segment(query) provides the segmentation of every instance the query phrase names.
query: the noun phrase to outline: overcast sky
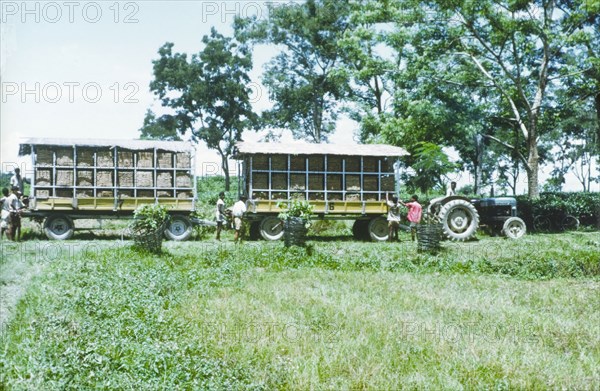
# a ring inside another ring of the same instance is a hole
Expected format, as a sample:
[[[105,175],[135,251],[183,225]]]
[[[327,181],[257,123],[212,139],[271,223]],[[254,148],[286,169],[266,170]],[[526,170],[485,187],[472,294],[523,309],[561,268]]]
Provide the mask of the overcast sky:
[[[1,32],[0,75],[1,89],[0,112],[0,159],[3,171],[11,171],[16,161],[28,173],[30,161],[17,157],[19,138],[27,137],[138,139],[145,111],[159,106],[148,88],[152,75],[152,60],[158,58],[157,49],[166,42],[173,42],[177,52],[195,53],[200,50],[202,36],[209,33],[212,25],[225,35],[232,35],[231,24],[235,15],[267,17],[266,1],[62,1],[50,2],[1,0]],[[255,108],[260,111],[270,105],[260,81],[263,64],[276,53],[275,49],[262,47],[254,53],[254,69],[252,73]],[[198,151],[199,173],[214,172],[219,160],[215,153],[200,145]],[[346,119],[340,121],[332,142],[351,143],[356,124]],[[244,138],[255,140],[260,136],[248,133]],[[458,180],[465,185],[470,179],[464,175]],[[577,189],[578,183],[570,181],[569,188]]]

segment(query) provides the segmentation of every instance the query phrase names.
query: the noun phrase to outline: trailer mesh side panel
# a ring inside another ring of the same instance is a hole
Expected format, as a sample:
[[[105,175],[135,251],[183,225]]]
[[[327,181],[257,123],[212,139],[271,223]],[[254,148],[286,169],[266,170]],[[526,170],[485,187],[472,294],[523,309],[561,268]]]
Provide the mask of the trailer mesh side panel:
[[[174,147],[172,151],[166,150],[169,146],[167,142],[162,142],[161,146],[149,149],[142,147],[135,141],[121,143],[109,141],[105,144],[64,145],[28,144],[33,156],[34,174],[32,195],[38,199],[37,209],[52,209],[59,204],[61,208],[72,207],[81,210],[85,208],[111,210],[118,208],[133,210],[139,205],[136,199],[155,199],[172,204],[175,210],[192,210],[194,203],[194,175],[192,150],[180,143],[173,143]],[[52,201],[56,198],[69,198],[73,201]],[[90,198],[101,199],[110,198],[111,200],[89,200]],[[87,200],[79,204],[76,199]],[[268,188],[268,173],[265,184]]]
[[[111,150],[105,151],[106,150],[101,150],[96,152],[97,160],[97,166],[100,167],[113,167],[114,163],[113,154]]]
[[[395,191],[395,178],[390,160],[386,158],[370,156],[315,155],[254,154],[246,157],[246,164],[250,171],[251,183],[248,183],[248,190],[252,192],[251,197],[257,200],[275,200],[298,199],[321,200],[374,201],[385,201],[385,193]]]

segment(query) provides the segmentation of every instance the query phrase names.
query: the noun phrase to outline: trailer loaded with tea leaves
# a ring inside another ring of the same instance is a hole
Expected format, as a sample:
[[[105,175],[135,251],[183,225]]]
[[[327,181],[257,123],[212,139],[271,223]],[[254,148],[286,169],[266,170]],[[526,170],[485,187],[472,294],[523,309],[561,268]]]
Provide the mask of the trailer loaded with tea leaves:
[[[171,216],[165,235],[170,239],[179,240],[187,239],[193,230],[189,215],[195,208],[194,148],[188,143],[172,141],[118,140],[72,139],[24,139],[20,145],[20,156],[31,155],[33,170],[29,210],[24,215],[42,221],[45,233],[50,239],[68,239],[73,235],[76,219],[102,219],[131,218],[135,209],[144,204],[161,204],[167,207]]]
[[[249,199],[250,207],[248,217],[251,222],[250,233],[254,236],[261,236],[268,240],[277,240],[283,236],[283,224],[278,214],[282,212],[282,201],[305,200],[312,206],[314,217],[324,219],[340,219],[354,220],[353,233],[357,239],[387,240],[388,230],[385,214],[387,210],[386,194],[397,192],[398,159],[408,154],[404,148],[386,145],[352,145],[289,143],[259,143],[241,142],[236,145],[236,157],[239,161],[239,188]]]

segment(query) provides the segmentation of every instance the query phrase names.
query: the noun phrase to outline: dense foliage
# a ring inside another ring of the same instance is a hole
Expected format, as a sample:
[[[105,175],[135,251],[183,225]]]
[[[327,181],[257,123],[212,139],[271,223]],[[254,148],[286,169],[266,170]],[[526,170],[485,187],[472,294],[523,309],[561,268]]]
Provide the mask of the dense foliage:
[[[290,217],[298,217],[304,220],[309,221],[313,211],[313,206],[307,201],[294,199],[289,202],[279,202],[277,205],[279,208],[284,210],[277,216],[284,220]]]
[[[7,188],[11,187],[10,186],[10,179],[12,175],[13,174],[7,173],[0,173],[0,189]]]
[[[14,173],[10,172],[5,172],[7,173],[0,173],[0,190],[4,188],[6,188],[10,190],[11,186],[10,184],[10,180]],[[23,179],[24,185],[24,194],[27,195],[30,193],[30,187],[31,187],[29,179],[24,177]]]
[[[162,226],[169,218],[167,209],[164,205],[158,204],[147,204],[139,207],[134,211],[134,219],[131,224],[132,230],[140,232],[151,232],[156,230]]]
[[[600,227],[600,193],[592,193],[578,192],[574,193],[560,192],[548,192],[540,194],[540,198],[531,200],[524,196],[517,196],[519,217],[520,215],[528,226],[532,226],[533,221],[536,216],[546,216],[558,222],[567,215],[571,215],[579,219],[582,225]]]
[[[469,170],[475,195],[488,186],[516,192],[517,183],[526,175],[529,198],[538,198],[540,191],[561,190],[568,172],[577,178],[586,192],[600,179],[596,168],[600,165],[600,34],[600,0],[451,1],[429,0],[361,0],[350,2],[327,0],[308,0],[303,2],[267,3],[268,15],[239,17],[234,20],[234,38],[223,37],[214,30],[203,38],[204,50],[188,59],[186,54],[173,52],[171,42],[159,48],[160,59],[153,61],[155,78],[150,88],[175,114],[158,117],[148,111],[142,130],[143,137],[174,139],[190,130],[194,140],[202,140],[221,154],[223,171],[229,188],[227,158],[245,130],[262,127],[268,140],[275,139],[288,129],[295,138],[324,143],[335,129],[342,112],[357,124],[357,140],[368,143],[382,142],[405,147],[410,153],[403,162],[416,173],[403,179],[422,193],[443,188],[455,171]],[[277,48],[277,53],[264,64],[261,81],[268,91],[269,102],[258,119],[248,98],[252,52],[259,44]],[[552,177],[543,185],[539,176],[541,167],[552,166]]]

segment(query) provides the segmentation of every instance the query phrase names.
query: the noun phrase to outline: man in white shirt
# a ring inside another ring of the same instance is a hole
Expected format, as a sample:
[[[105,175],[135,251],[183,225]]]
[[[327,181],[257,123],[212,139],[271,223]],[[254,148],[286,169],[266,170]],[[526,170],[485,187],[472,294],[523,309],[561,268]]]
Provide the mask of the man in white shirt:
[[[18,189],[19,194],[16,196],[18,196],[22,195],[24,190],[23,179],[20,174],[20,170],[18,167],[14,169],[14,175],[10,178],[10,182],[11,188],[13,187],[17,187]]]
[[[234,219],[234,227],[235,231],[234,236],[234,242],[240,241],[240,243],[242,239],[243,219],[243,214],[247,211],[246,202],[247,198],[244,196],[240,196],[239,200],[233,205],[232,210],[232,215]]]
[[[9,230],[11,239],[19,242],[21,234],[21,209],[23,209],[23,204],[20,200],[20,194],[18,186],[12,186],[12,193],[5,202],[9,202],[10,214],[10,228]]]
[[[386,198],[388,209],[388,214],[387,218],[388,224],[388,240],[391,241],[398,240],[398,230],[401,218],[400,213],[400,206],[399,201],[397,196],[393,196],[391,202],[389,198],[389,194],[386,193]]]
[[[456,195],[456,182],[452,181],[447,189],[446,196],[451,196]]]
[[[225,194],[224,192],[219,192],[219,197],[216,204],[216,219],[217,225],[216,236],[216,240],[220,240],[220,234],[223,227],[223,225],[225,221],[225,204],[224,200]]]
[[[0,230],[0,240],[1,240],[5,231],[8,239],[12,240],[11,236],[10,223],[10,216],[11,204],[12,200],[10,197],[10,193],[7,188],[3,188],[2,193],[3,197],[0,199],[1,207]]]

